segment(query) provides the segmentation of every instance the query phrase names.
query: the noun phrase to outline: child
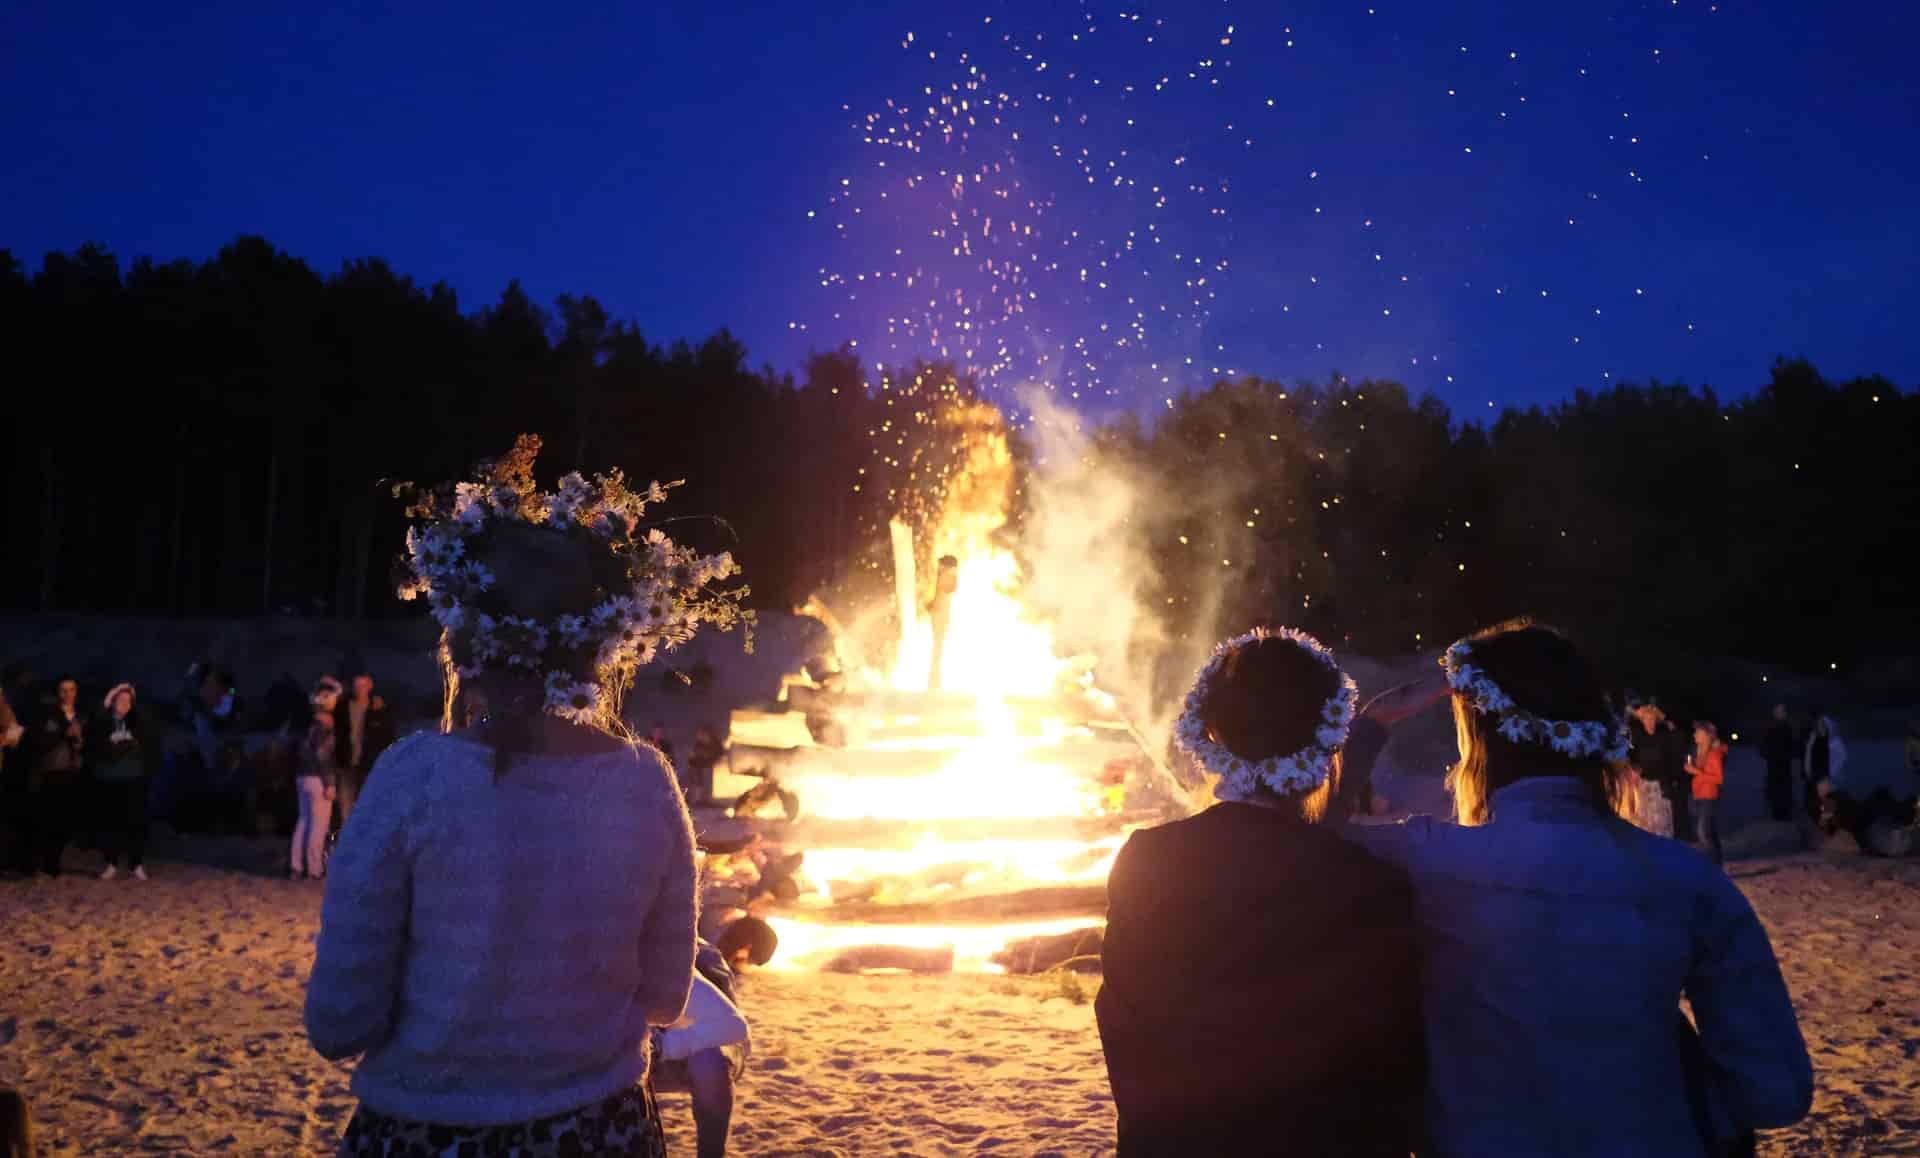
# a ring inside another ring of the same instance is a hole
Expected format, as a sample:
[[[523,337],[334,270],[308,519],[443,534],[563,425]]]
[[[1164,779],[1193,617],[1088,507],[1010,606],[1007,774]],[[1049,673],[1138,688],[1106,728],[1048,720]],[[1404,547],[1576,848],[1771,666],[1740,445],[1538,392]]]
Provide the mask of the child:
[[[1719,739],[1716,726],[1709,721],[1697,721],[1694,728],[1695,751],[1687,758],[1686,769],[1692,781],[1693,810],[1698,840],[1716,865],[1722,865],[1724,860],[1717,822],[1717,805],[1724,779],[1724,764],[1727,747]]]

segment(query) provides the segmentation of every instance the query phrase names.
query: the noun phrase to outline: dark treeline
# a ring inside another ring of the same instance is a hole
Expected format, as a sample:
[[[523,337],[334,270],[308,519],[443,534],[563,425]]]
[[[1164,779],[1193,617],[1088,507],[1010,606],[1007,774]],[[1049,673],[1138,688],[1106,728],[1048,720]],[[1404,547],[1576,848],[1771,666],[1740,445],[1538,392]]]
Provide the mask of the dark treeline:
[[[237,616],[286,609],[354,617],[398,613],[387,573],[403,527],[387,481],[452,477],[528,430],[546,437],[543,475],[618,465],[643,479],[688,479],[663,516],[713,516],[672,528],[705,547],[735,549],[762,606],[786,606],[872,578],[885,527],[933,423],[914,396],[868,389],[859,359],[843,351],[811,358],[800,379],[748,365],[746,348],[724,331],[697,344],[657,345],[589,297],[562,296],[549,311],[511,284],[493,305],[466,313],[445,285],[423,285],[372,259],[323,275],[258,239],[240,239],[210,261],[120,264],[99,246],[48,256],[37,272],[0,250],[0,322],[7,335],[3,605],[10,609]],[[1600,638],[1805,665],[1911,653],[1920,635],[1916,574],[1899,547],[1920,523],[1919,400],[1880,378],[1829,384],[1807,363],[1779,362],[1765,388],[1734,404],[1685,387],[1630,387],[1470,423],[1388,381],[1291,386],[1249,378],[1183,397],[1150,425],[1126,417],[1099,430],[1093,454],[1142,488],[1134,526],[1155,562],[1149,599],[1177,616],[1203,582],[1226,592],[1221,627],[1270,615],[1379,654],[1431,647],[1470,627],[1525,608]]]

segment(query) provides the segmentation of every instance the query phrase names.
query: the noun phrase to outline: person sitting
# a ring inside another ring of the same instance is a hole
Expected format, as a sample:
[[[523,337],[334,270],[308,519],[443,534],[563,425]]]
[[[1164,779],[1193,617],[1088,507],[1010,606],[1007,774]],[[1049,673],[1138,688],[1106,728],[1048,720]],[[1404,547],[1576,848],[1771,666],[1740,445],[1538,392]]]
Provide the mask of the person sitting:
[[[1459,824],[1422,816],[1395,825],[1347,828],[1348,838],[1409,869],[1416,892],[1430,1064],[1422,1155],[1717,1155],[1750,1144],[1752,1130],[1789,1125],[1809,1112],[1812,1094],[1810,1059],[1766,932],[1737,886],[1690,847],[1638,830],[1617,816],[1629,739],[1588,662],[1562,633],[1517,619],[1458,641],[1444,655],[1461,758],[1449,776]],[[1683,995],[1692,1009],[1693,1025],[1679,1011]]]
[[[1341,758],[1358,691],[1325,648],[1304,633],[1255,631],[1224,644],[1199,674],[1174,734],[1183,750],[1213,778],[1217,804],[1194,817],[1133,833],[1116,856],[1108,884],[1108,916],[1096,1016],[1118,1117],[1119,1155],[1330,1154],[1403,1158],[1412,1148],[1423,1061],[1411,889],[1406,873],[1342,839],[1323,821],[1338,790]]]
[[[430,491],[412,507],[418,519],[405,594],[425,595],[441,625],[450,705],[467,685],[484,690],[489,713],[475,730],[404,738],[382,755],[332,858],[304,1019],[312,1046],[328,1060],[361,1056],[351,1083],[360,1101],[340,1145],[341,1154],[446,1153],[664,1154],[664,1135],[648,1088],[650,1026],[673,1026],[686,1010],[694,970],[696,897],[692,825],[670,770],[654,747],[615,733],[618,698],[654,652],[616,620],[590,620],[597,608],[631,603],[661,589],[626,519],[640,500],[604,479],[597,510],[579,507],[577,494],[534,492],[529,439],[481,485],[468,484],[451,510]],[[722,599],[700,581],[665,579],[676,609],[699,597],[708,622]],[[692,574],[725,573],[709,559]],[[693,632],[684,616],[663,627]]]
[[[721,1158],[725,1153],[732,1113],[734,1085],[743,1071],[751,1043],[749,1024],[738,1009],[731,972],[720,948],[702,941],[695,960],[695,973],[685,1013],[677,1023],[653,1033],[654,1090],[690,1093],[696,1132],[696,1151],[700,1158]]]

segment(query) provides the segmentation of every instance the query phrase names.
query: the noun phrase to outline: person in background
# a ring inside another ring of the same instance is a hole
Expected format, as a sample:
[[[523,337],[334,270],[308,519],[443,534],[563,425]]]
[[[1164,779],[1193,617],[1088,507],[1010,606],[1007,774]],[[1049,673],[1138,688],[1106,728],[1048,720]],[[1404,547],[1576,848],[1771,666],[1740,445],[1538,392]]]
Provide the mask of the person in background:
[[[375,694],[374,679],[363,672],[352,677],[347,695],[334,711],[336,730],[335,756],[338,762],[337,787],[336,830],[344,827],[373,764],[392,740],[392,728],[383,699]]]
[[[1754,1130],[1790,1125],[1806,1115],[1813,1099],[1811,1065],[1792,1002],[1764,928],[1738,887],[1691,849],[1637,830],[1618,816],[1627,737],[1587,659],[1560,632],[1518,619],[1462,639],[1445,653],[1460,753],[1449,779],[1459,824],[1419,816],[1397,825],[1347,827],[1346,836],[1407,868],[1416,891],[1429,1063],[1423,1156],[1717,1156],[1750,1147]],[[1693,1024],[1679,1011],[1683,996],[1692,1010]]]
[[[687,800],[691,804],[709,804],[713,801],[715,767],[723,755],[722,746],[714,728],[702,724],[696,730],[687,762],[688,771],[686,779]]]
[[[1692,791],[1685,772],[1686,740],[1656,701],[1649,698],[1631,707],[1632,720],[1630,761],[1639,778],[1636,788],[1636,814],[1641,827],[1656,834],[1691,841],[1690,813],[1685,803]]]
[[[337,792],[336,723],[333,710],[339,701],[340,685],[330,677],[323,677],[311,698],[314,709],[311,720],[296,749],[294,770],[300,815],[290,841],[288,879],[320,880],[325,876],[326,844],[333,801]]]
[[[1787,707],[1784,703],[1773,705],[1772,721],[1763,739],[1762,754],[1766,764],[1766,794],[1770,816],[1777,822],[1791,821],[1794,801],[1794,763],[1798,755],[1795,730]]]
[[[134,879],[145,881],[144,855],[149,826],[148,805],[152,774],[158,762],[158,742],[147,730],[136,707],[136,691],[132,684],[121,683],[108,692],[101,712],[89,725],[86,748],[93,789],[98,803],[95,812],[106,864],[99,874],[101,880],[111,880],[118,874],[120,861],[124,858]]]
[[[1805,747],[1804,761],[1809,811],[1818,823],[1826,823],[1827,798],[1841,786],[1847,758],[1846,746],[1838,734],[1830,717],[1817,707],[1813,711]]]
[[[1390,730],[1401,722],[1416,716],[1447,698],[1449,691],[1443,678],[1410,681],[1371,697],[1353,722],[1346,747],[1343,751],[1340,802],[1335,819],[1374,814],[1373,769],[1390,738]]]
[[[86,724],[78,705],[78,681],[64,676],[56,684],[54,705],[37,728],[33,768],[29,775],[29,819],[33,832],[33,860],[36,871],[55,877],[60,876],[62,855],[77,830],[85,787]]]
[[[1223,644],[1196,678],[1175,734],[1181,747],[1214,782],[1215,805],[1196,816],[1132,833],[1113,862],[1096,1017],[1118,1118],[1120,1156],[1280,1154],[1404,1157],[1413,1146],[1424,1063],[1411,887],[1404,872],[1344,840],[1323,821],[1337,796],[1341,754],[1357,704],[1357,688],[1325,648],[1302,632],[1257,630]]]
[[[1699,844],[1715,865],[1724,865],[1724,857],[1718,824],[1717,809],[1725,777],[1725,758],[1728,748],[1719,738],[1716,726],[1708,721],[1695,721],[1693,733],[1695,748],[1688,756],[1685,766],[1691,780],[1694,819]]]
[[[0,869],[18,868],[31,873],[33,865],[28,844],[30,828],[25,822],[27,765],[21,745],[26,736],[25,726],[20,722],[7,695],[6,685],[12,680],[0,677]]]

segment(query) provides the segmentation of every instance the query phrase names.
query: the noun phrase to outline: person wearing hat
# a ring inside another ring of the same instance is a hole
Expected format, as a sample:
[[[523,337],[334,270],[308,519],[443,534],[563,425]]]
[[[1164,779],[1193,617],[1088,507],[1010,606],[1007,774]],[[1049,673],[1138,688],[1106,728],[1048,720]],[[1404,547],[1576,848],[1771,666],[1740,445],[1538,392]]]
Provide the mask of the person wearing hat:
[[[123,857],[134,880],[147,880],[143,856],[149,828],[148,799],[152,773],[159,751],[136,709],[136,689],[129,683],[120,683],[107,693],[100,712],[89,725],[85,748],[98,805],[97,826],[107,863],[99,875],[104,881],[116,877]]]

